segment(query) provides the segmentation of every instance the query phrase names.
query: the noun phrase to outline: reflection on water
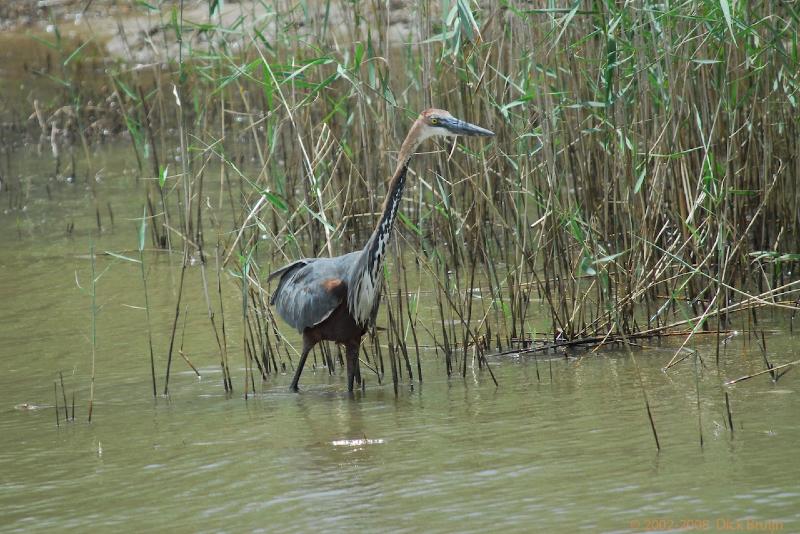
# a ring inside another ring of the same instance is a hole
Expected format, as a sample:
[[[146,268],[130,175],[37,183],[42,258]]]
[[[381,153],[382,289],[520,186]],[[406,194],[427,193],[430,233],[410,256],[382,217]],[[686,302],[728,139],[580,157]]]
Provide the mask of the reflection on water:
[[[239,346],[230,345],[237,394],[228,399],[222,388],[214,341],[207,324],[200,290],[189,292],[190,315],[183,350],[200,369],[202,379],[176,359],[169,398],[150,399],[149,364],[138,265],[100,257],[99,270],[110,266],[99,283],[97,395],[93,425],[85,423],[91,346],[89,342],[88,252],[90,240],[101,250],[125,251],[135,248],[135,219],[141,212],[141,195],[131,195],[129,178],[108,174],[98,193],[114,204],[116,224],[99,235],[92,231],[94,212],[86,186],[62,183],[51,187],[51,199],[32,193],[24,211],[13,209],[0,213],[0,290],[2,296],[0,349],[5,371],[0,377],[0,525],[4,531],[116,528],[156,530],[174,524],[185,530],[241,530],[332,529],[478,531],[505,529],[554,531],[733,530],[738,521],[759,521],[750,527],[782,525],[785,532],[800,531],[800,479],[793,459],[800,437],[798,373],[792,370],[774,386],[766,374],[726,389],[723,381],[763,369],[758,346],[742,335],[728,343],[716,368],[713,340],[697,339],[693,347],[706,363],[697,382],[689,359],[667,375],[660,370],[677,348],[667,345],[636,351],[663,451],[656,452],[635,368],[627,352],[579,353],[568,359],[495,358],[491,361],[501,387],[495,388],[487,374],[468,369],[467,378],[446,378],[442,358],[424,353],[424,383],[401,387],[398,395],[369,376],[366,392],[347,396],[340,368],[332,377],[324,367],[306,368],[301,395],[287,393],[290,375],[272,376],[252,399],[241,398],[242,362]],[[160,383],[163,379],[165,345],[175,302],[176,260],[165,253],[148,259]],[[76,395],[76,422],[56,426],[52,383],[63,370],[67,396]],[[768,349],[775,364],[797,359],[796,342],[776,317]],[[31,162],[32,188],[43,190],[43,177]],[[729,392],[734,428],[728,428],[724,394]],[[76,232],[65,233],[65,221],[74,221]],[[188,285],[200,275],[190,269]]]
[[[537,381],[531,362],[494,362],[501,388],[496,388],[484,377],[475,382],[442,378],[443,363],[427,357],[427,382],[394,398],[390,387],[375,387],[349,398],[342,383],[334,389],[310,374],[306,390],[298,395],[286,393],[289,376],[282,377],[254,399],[225,399],[216,380],[195,381],[188,374],[178,379],[171,399],[147,400],[147,375],[135,382],[111,370],[103,376],[96,422],[55,426],[52,409],[21,412],[7,408],[2,419],[3,525],[19,529],[112,526],[155,529],[164,524],[181,524],[188,530],[345,528],[356,523],[373,529],[418,528],[477,530],[507,526],[552,529],[628,530],[633,521],[754,519],[783,521],[787,531],[797,530],[800,484],[790,460],[799,436],[796,393],[774,394],[767,379],[732,391],[735,428],[733,440],[727,428],[718,377],[711,371],[700,380],[704,448],[699,447],[692,374],[679,372],[667,379],[654,365],[644,367],[663,450],[656,454],[632,365],[623,354],[553,362],[553,379]],[[48,387],[35,378],[11,388],[11,394],[45,398]],[[640,361],[662,361],[667,352],[641,353]],[[798,381],[787,376],[783,390],[796,392]]]

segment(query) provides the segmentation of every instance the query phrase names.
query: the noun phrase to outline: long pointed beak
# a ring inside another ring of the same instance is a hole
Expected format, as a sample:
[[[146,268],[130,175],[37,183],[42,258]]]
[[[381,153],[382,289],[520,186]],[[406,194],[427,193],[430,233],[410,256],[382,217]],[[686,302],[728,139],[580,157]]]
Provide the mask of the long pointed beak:
[[[476,136],[495,136],[494,132],[489,130],[456,118],[448,118],[446,119],[440,119],[440,125],[455,135]]]

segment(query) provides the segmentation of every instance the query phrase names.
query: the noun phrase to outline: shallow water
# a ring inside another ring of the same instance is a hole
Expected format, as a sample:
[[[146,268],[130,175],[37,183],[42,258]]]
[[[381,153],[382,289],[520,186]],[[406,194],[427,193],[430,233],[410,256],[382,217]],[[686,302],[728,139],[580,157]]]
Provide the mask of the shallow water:
[[[153,530],[174,526],[185,531],[319,529],[474,531],[498,530],[589,531],[800,531],[800,479],[794,456],[800,439],[800,376],[795,369],[773,384],[766,374],[727,388],[723,381],[764,369],[759,346],[744,333],[731,338],[715,366],[714,338],[697,337],[690,345],[705,361],[697,382],[693,357],[666,374],[661,369],[678,348],[672,341],[635,351],[662,449],[657,452],[634,363],[627,351],[489,359],[501,387],[474,366],[465,377],[446,378],[443,359],[430,351],[422,354],[424,383],[402,384],[398,394],[368,373],[366,390],[349,397],[339,368],[332,377],[323,367],[306,366],[300,395],[287,393],[290,375],[272,376],[249,400],[242,397],[243,365],[234,311],[229,319],[235,394],[228,398],[222,390],[216,349],[205,314],[197,268],[189,269],[188,316],[183,350],[201,371],[201,380],[176,355],[169,398],[152,399],[139,265],[99,255],[98,260],[97,368],[96,401],[92,424],[86,422],[91,355],[89,246],[135,256],[136,222],[145,193],[132,176],[114,171],[132,164],[120,151],[104,149],[96,154],[103,175],[92,185],[79,175],[73,183],[57,178],[49,155],[15,154],[10,167],[26,194],[0,192],[0,325],[0,354],[6,371],[0,376],[0,529],[7,531],[104,529]],[[175,301],[179,257],[153,253],[147,256],[159,385],[163,387],[166,347]],[[766,315],[759,327],[768,329],[768,356],[775,365],[798,359],[796,340],[781,317]],[[76,422],[55,421],[53,384],[63,370],[68,405],[76,394]],[[728,429],[724,392],[729,393],[734,427]],[[101,208],[103,232],[96,231],[95,204]],[[116,217],[112,228],[106,206],[110,203]]]

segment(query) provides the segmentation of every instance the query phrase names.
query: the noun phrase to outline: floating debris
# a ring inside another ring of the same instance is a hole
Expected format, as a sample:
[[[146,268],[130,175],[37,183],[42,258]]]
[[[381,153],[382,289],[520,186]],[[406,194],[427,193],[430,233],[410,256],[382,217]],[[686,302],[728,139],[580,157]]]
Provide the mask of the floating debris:
[[[353,439],[335,440],[331,442],[333,446],[338,446],[355,447],[369,445],[376,445],[385,443],[385,439],[372,439],[363,438],[359,439]]]
[[[42,409],[48,407],[43,405],[38,405],[30,403],[21,403],[14,405],[14,409],[18,411],[33,411]]]

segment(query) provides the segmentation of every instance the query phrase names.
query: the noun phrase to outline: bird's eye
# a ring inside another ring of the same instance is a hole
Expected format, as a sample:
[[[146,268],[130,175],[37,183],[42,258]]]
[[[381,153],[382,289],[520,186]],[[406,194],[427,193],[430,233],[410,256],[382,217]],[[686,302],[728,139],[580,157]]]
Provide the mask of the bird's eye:
[[[432,118],[431,120],[431,124],[434,125],[438,124],[439,120],[435,118]]]

